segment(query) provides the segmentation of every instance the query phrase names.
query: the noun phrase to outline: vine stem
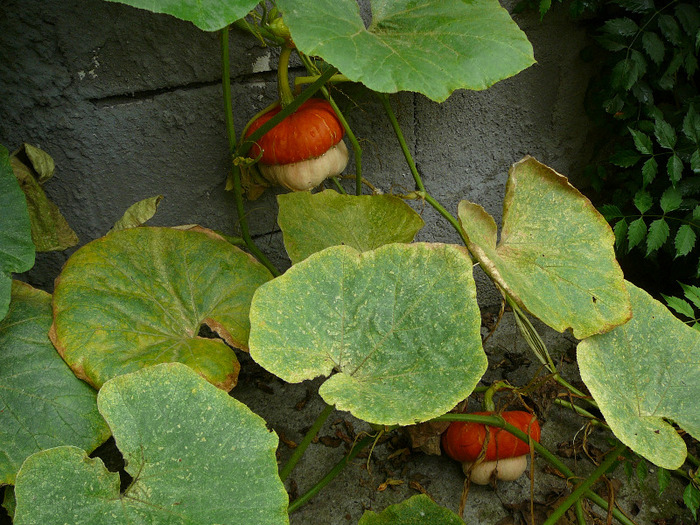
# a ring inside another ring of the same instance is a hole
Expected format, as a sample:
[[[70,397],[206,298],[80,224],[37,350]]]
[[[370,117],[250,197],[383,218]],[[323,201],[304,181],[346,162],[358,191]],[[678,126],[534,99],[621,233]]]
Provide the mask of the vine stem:
[[[327,405],[319,415],[300,443],[295,449],[291,457],[280,471],[279,476],[282,481],[285,481],[293,469],[301,458],[312,441],[335,408],[335,405]]]
[[[288,46],[283,46],[280,53],[277,72],[278,84],[278,94],[280,99],[280,103],[283,108],[290,104],[294,98],[289,83],[289,77],[288,73],[289,61],[292,52],[292,48]]]
[[[232,177],[234,198],[242,237],[246,246],[255,257],[275,276],[279,276],[280,272],[254,242],[250,234],[244,207],[240,167],[234,163],[232,167]],[[233,119],[233,110],[230,81],[229,38],[229,27],[227,26],[220,31],[221,54],[222,84],[225,110],[225,118],[230,155],[233,155],[236,148],[236,137]]]
[[[618,457],[627,449],[626,445],[620,443],[616,448],[609,452],[607,456],[588,478],[577,486],[575,490],[561,503],[547,519],[543,525],[555,525],[568,509],[583,497],[596,482],[609,471],[614,470],[619,463]]]
[[[433,419],[430,421],[465,421],[478,423],[501,428],[512,434],[526,443],[530,444],[529,436],[518,428],[505,422],[501,416],[481,416],[470,414],[460,414],[450,413]],[[537,442],[533,441],[532,446],[539,455],[570,480],[576,478],[576,474],[569,469],[566,465],[557,458],[546,448]],[[609,505],[607,501],[588,488],[581,493],[583,495],[605,511],[609,511]],[[628,518],[618,509],[613,507],[612,514],[618,521],[624,525],[635,525],[635,523]]]
[[[329,483],[344,469],[347,464],[351,461],[367,446],[374,442],[376,436],[372,435],[368,435],[363,438],[353,446],[349,454],[343,457],[327,474],[308,491],[289,505],[288,510],[289,514],[297,510],[306,503]]]
[[[362,149],[355,135],[345,117],[339,108],[325,85],[319,88],[324,96],[331,105],[345,131],[353,149],[355,168],[355,193],[358,197],[362,192]],[[302,53],[298,53],[307,70],[311,73],[319,73],[318,69],[306,55]],[[329,83],[335,81],[342,82],[350,80],[343,75],[335,74],[328,79]],[[319,77],[315,76],[313,77],[302,77],[302,79],[316,79]],[[297,81],[299,78],[295,79],[295,87]]]
[[[386,112],[413,177],[418,191],[425,200],[429,204],[452,225],[460,236],[466,246],[469,242],[461,226],[455,217],[450,214],[438,201],[427,192],[409,149],[395,114],[391,106],[388,95],[384,93],[377,93],[378,96]]]

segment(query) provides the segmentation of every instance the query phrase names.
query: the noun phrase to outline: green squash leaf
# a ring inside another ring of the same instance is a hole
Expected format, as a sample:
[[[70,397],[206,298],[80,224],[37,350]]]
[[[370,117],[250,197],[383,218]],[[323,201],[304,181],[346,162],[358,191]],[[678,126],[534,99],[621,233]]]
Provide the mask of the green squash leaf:
[[[0,319],[4,318],[7,313],[10,300],[12,281],[11,272],[19,273],[29,270],[33,266],[35,258],[35,248],[31,238],[31,228],[26,199],[20,188],[11,166],[7,149],[0,145],[0,211],[0,268]]]
[[[246,16],[260,2],[252,0],[228,0],[224,1],[218,0],[106,0],[158,13],[164,13],[192,23],[199,28],[205,31],[216,31],[225,27],[237,20]]]
[[[0,323],[0,429],[0,484],[13,484],[17,472],[25,459],[35,452],[61,445],[73,445],[91,452],[109,437],[109,431],[97,408],[95,391],[76,377],[57,353],[47,336],[52,321],[51,295],[14,280],[12,284],[12,299],[8,314]]]
[[[374,91],[389,93],[405,90],[419,92],[436,101],[443,101],[456,89],[485,89],[498,81],[512,76],[534,63],[532,47],[525,35],[496,0],[375,0],[371,0],[372,21],[366,29],[355,0],[278,0],[277,5],[281,10],[297,47],[307,55],[320,56],[353,81],[361,82]]]
[[[87,458],[83,451],[72,447],[59,447],[34,454],[26,460],[17,476],[15,525],[62,523],[93,525],[127,525],[138,523],[184,525],[223,523],[273,525],[288,524],[287,509],[288,497],[278,476],[275,452],[279,438],[267,429],[265,422],[242,404],[208,383],[189,368],[178,363],[167,363],[118,377],[106,383],[98,394],[99,408],[113,432],[116,442],[126,461],[126,470],[135,479],[123,494],[119,494],[119,474],[108,472],[100,460]]]
[[[697,409],[697,400],[700,396],[700,361],[697,356],[700,345],[700,333],[688,327],[661,304],[639,288],[627,282],[633,306],[633,316],[630,321],[606,334],[594,336],[579,343],[577,352],[581,375],[616,437],[638,454],[660,467],[673,470],[682,466],[687,453],[684,441],[665,419],[674,421],[696,439],[700,438],[700,413]]]
[[[438,505],[425,494],[418,494],[402,502],[388,507],[379,514],[372,511],[365,511],[357,525],[464,525],[463,520],[451,511]]]
[[[258,288],[251,306],[250,353],[259,364],[285,381],[298,382],[320,376],[331,376],[318,391],[326,402],[372,423],[405,425],[426,420],[446,412],[470,394],[485,371],[487,363],[481,344],[479,310],[476,301],[471,259],[465,249],[450,244],[388,244],[367,253],[345,246],[330,247],[295,265],[283,275]]]
[[[320,193],[298,192],[282,194],[277,197],[279,205],[278,222],[283,233],[285,246],[291,260],[294,265],[312,254],[330,246],[341,245],[351,246],[359,251],[367,251],[389,243],[410,243],[424,224],[422,218],[409,206],[397,197],[386,195],[358,196],[342,195],[332,190],[326,190]]]
[[[54,322],[50,334],[57,349],[76,374],[97,388],[112,377],[158,363],[176,361],[187,364],[220,388],[229,390],[235,385],[240,367],[233,351],[222,340],[199,337],[200,326],[207,325],[231,346],[247,350],[249,305],[255,289],[271,278],[270,272],[250,256],[213,233],[203,229],[184,231],[167,228],[139,227],[114,232],[81,248],[69,259],[57,281],[54,296]]]
[[[479,205],[464,201],[459,204],[459,218],[469,241],[468,248],[496,283],[522,307],[556,330],[561,331],[571,328],[576,338],[584,338],[596,333],[606,332],[628,320],[631,315],[629,301],[622,274],[614,254],[614,235],[606,221],[586,198],[570,185],[565,177],[530,157],[526,157],[511,168],[504,201],[503,224],[500,240],[497,246],[497,227],[493,218]]]
[[[16,157],[11,157],[11,165],[26,199],[30,219],[32,240],[38,252],[57,251],[65,250],[78,244],[79,240],[76,234],[69,225],[56,205],[49,199],[41,186],[42,174],[28,167]],[[24,145],[28,156],[30,151],[41,159],[35,162],[40,164],[45,178],[49,169],[46,165],[48,155],[38,149],[30,150],[28,145]]]

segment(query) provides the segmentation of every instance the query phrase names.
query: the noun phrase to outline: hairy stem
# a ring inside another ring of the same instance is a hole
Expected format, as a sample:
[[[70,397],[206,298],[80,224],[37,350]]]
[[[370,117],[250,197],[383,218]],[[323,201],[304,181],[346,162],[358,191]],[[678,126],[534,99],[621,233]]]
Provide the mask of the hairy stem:
[[[234,197],[242,238],[249,251],[275,276],[281,275],[279,271],[254,242],[250,234],[244,207],[240,167],[232,162],[232,181]],[[222,83],[225,111],[225,117],[230,154],[234,155],[236,148],[236,137],[233,119],[233,109],[230,85],[229,35],[229,28],[225,27],[220,32],[221,54]]]
[[[288,461],[280,471],[279,475],[281,480],[284,482],[303,455],[311,442],[318,433],[323,425],[335,408],[334,405],[327,405],[319,415],[311,427],[302,440],[294,450],[293,454]]]
[[[368,435],[355,444],[348,455],[344,456],[327,474],[308,491],[289,505],[288,510],[289,514],[297,510],[306,503],[329,483],[344,469],[347,464],[351,461],[366,447],[374,441],[376,436],[372,435]]]
[[[618,457],[626,450],[627,446],[621,443],[611,451],[603,461],[588,478],[578,485],[574,491],[560,504],[542,525],[555,525],[560,518],[563,517],[568,509],[582,498],[597,481],[609,471],[614,470],[619,463]]]
[[[458,414],[450,413],[433,419],[432,421],[469,421],[502,428],[526,443],[530,443],[528,435],[516,427],[507,423],[501,416],[481,416],[470,414]],[[577,476],[572,471],[546,448],[533,440],[532,445],[534,449],[542,458],[568,478],[572,479]],[[591,490],[585,490],[585,497],[607,512],[609,508],[608,502]],[[612,515],[623,525],[636,525],[617,508],[612,508]]]
[[[453,226],[467,246],[468,240],[464,232],[456,218],[449,213],[438,201],[427,192],[404,137],[403,133],[390,103],[388,95],[383,93],[377,93],[391,124],[413,177],[418,191],[425,200],[429,204]]]

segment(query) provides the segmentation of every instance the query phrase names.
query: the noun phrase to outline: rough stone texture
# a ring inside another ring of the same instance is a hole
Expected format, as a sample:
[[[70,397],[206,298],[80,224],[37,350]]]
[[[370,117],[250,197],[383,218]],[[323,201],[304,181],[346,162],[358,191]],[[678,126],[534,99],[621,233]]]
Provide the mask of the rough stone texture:
[[[173,18],[98,0],[0,0],[0,143],[13,150],[25,141],[43,148],[54,157],[58,171],[45,188],[77,232],[83,244],[103,235],[133,202],[159,193],[166,196],[152,224],[169,225],[196,223],[234,235],[238,230],[233,198],[223,190],[229,162],[220,83],[218,38]],[[483,92],[457,92],[442,105],[409,93],[390,97],[427,188],[453,215],[461,199],[479,202],[499,221],[508,167],[528,153],[578,182],[591,153],[590,126],[581,108],[590,68],[578,58],[587,41],[584,30],[556,7],[541,23],[535,13],[515,17],[534,45],[537,65]],[[292,524],[354,524],[366,507],[378,511],[417,492],[409,483],[415,481],[440,503],[456,511],[464,479],[457,464],[446,459],[416,454],[389,459],[391,453],[405,445],[399,442],[377,445],[370,460],[356,460],[321,496],[292,516]],[[343,86],[336,95],[364,148],[364,174],[380,191],[399,193],[414,190],[413,180],[379,102],[357,86]],[[315,393],[320,381],[288,386],[244,362],[240,384],[234,392],[288,439],[299,441],[323,405]],[[253,39],[233,32],[231,43],[233,93],[237,129],[275,98],[275,53],[258,47]],[[539,366],[529,356],[511,321],[505,323],[489,343],[490,368],[483,381],[505,377],[517,385],[529,381]],[[529,501],[531,487],[526,477],[498,488],[472,487],[465,515],[466,522],[491,524],[518,513],[503,506]],[[276,220],[275,191],[246,206],[252,233],[261,247],[281,269],[288,266]],[[654,491],[623,480],[623,505],[641,525],[676,514],[689,521],[689,512],[660,507],[664,498],[671,502],[679,497],[676,483],[660,501],[650,498]],[[336,449],[316,443],[291,477],[301,494],[343,455],[344,444]],[[557,407],[543,427],[543,439],[548,448],[575,438],[583,423]],[[454,230],[425,203],[412,201],[427,223],[418,240],[460,242]],[[27,280],[49,290],[69,253],[41,254]],[[565,481],[543,470],[544,462],[536,461],[535,501],[544,502],[565,489]],[[483,307],[499,303],[499,295],[482,273],[478,273],[479,297]],[[574,347],[568,338],[547,332],[556,360]],[[368,429],[345,413],[332,416],[320,434],[334,436],[340,419],[350,420],[357,431]],[[377,487],[390,477],[404,482],[379,493]],[[311,399],[301,411],[293,407],[311,391]],[[590,463],[579,458],[577,472],[591,471]],[[282,444],[281,461],[291,452]]]

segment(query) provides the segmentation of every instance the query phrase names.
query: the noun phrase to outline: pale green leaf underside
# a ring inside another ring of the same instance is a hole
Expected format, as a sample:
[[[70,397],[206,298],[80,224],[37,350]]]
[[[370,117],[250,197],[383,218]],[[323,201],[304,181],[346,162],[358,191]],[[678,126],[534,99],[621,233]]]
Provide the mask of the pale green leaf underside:
[[[634,451],[660,467],[673,470],[682,466],[687,453],[684,441],[664,419],[671,419],[696,439],[700,439],[700,411],[697,406],[700,395],[700,333],[684,324],[644,291],[627,282],[632,301],[633,317],[629,322],[607,333],[584,340],[578,346],[578,360],[582,377],[615,435]]]
[[[379,514],[372,511],[366,511],[359,521],[357,525],[464,525],[464,521],[451,511],[438,505],[425,494],[418,494],[402,502],[388,507]]]
[[[498,246],[496,222],[478,205],[463,200],[458,208],[460,221],[469,239],[469,249],[487,273],[520,305],[554,329],[562,332],[570,328],[578,339],[608,331],[629,319],[631,312],[622,272],[614,255],[614,235],[606,221],[586,198],[570,185],[565,177],[530,157],[526,157],[511,168],[506,189],[501,237]]]
[[[27,271],[33,266],[35,257],[35,249],[31,237],[31,229],[26,200],[20,188],[11,166],[7,149],[0,145],[0,288],[0,319],[5,318],[10,300],[12,279],[11,274]]]
[[[351,80],[361,82],[373,90],[388,93],[406,90],[419,92],[436,101],[443,101],[456,89],[485,89],[498,81],[516,74],[534,63],[532,47],[524,34],[496,0],[375,0],[371,1],[372,17],[370,25],[366,29],[355,0],[277,0],[297,47],[306,54],[320,57],[336,67]]]
[[[55,350],[47,336],[52,320],[50,295],[15,280],[12,285],[12,300],[7,317],[0,324],[0,484],[13,484],[17,472],[25,459],[37,451],[62,445],[72,445],[91,452],[109,437],[109,429],[97,409],[96,392],[84,382],[77,379]]]
[[[224,1],[218,0],[106,0],[127,5],[157,13],[164,13],[192,23],[201,29],[207,31],[216,31],[225,27],[248,14],[260,2],[253,0],[228,0]]]
[[[69,259],[57,281],[54,296],[54,322],[51,338],[61,354],[77,375],[98,388],[107,380],[117,375],[162,362],[178,361],[190,366],[219,387],[230,390],[235,384],[239,368],[234,352],[222,340],[198,337],[200,326],[207,325],[232,346],[246,349],[249,330],[249,307],[255,288],[272,278],[268,270],[250,256],[216,235],[202,231],[139,227],[114,232],[81,248]]]
[[[476,302],[471,259],[462,247],[438,244],[391,244],[363,253],[346,246],[331,247],[312,255],[281,276],[259,288],[251,304],[250,355],[265,368],[286,381],[297,382],[338,371],[321,386],[320,393],[325,401],[364,420],[380,424],[409,424],[442,414],[469,395],[485,371],[487,363],[481,344],[479,310]]]
[[[424,224],[422,218],[400,198],[388,195],[366,195],[362,196],[342,195],[332,190],[326,190],[320,193],[298,192],[282,194],[277,197],[279,205],[278,222],[283,233],[285,246],[293,265],[312,254],[330,246],[341,245],[351,246],[359,251],[367,251],[389,243],[410,243]]]
[[[100,460],[87,458],[81,450],[71,447],[59,447],[35,454],[25,462],[17,477],[15,492],[17,500],[15,525],[62,523],[93,525],[149,524],[186,525],[224,523],[283,525],[288,523],[287,511],[288,497],[278,476],[275,452],[278,442],[277,436],[268,430],[264,421],[242,404],[208,383],[187,367],[178,363],[167,363],[119,377],[107,382],[99,393],[98,405],[114,434],[117,445],[127,461],[127,471],[135,480],[123,495],[119,494],[119,474],[108,472]]]

